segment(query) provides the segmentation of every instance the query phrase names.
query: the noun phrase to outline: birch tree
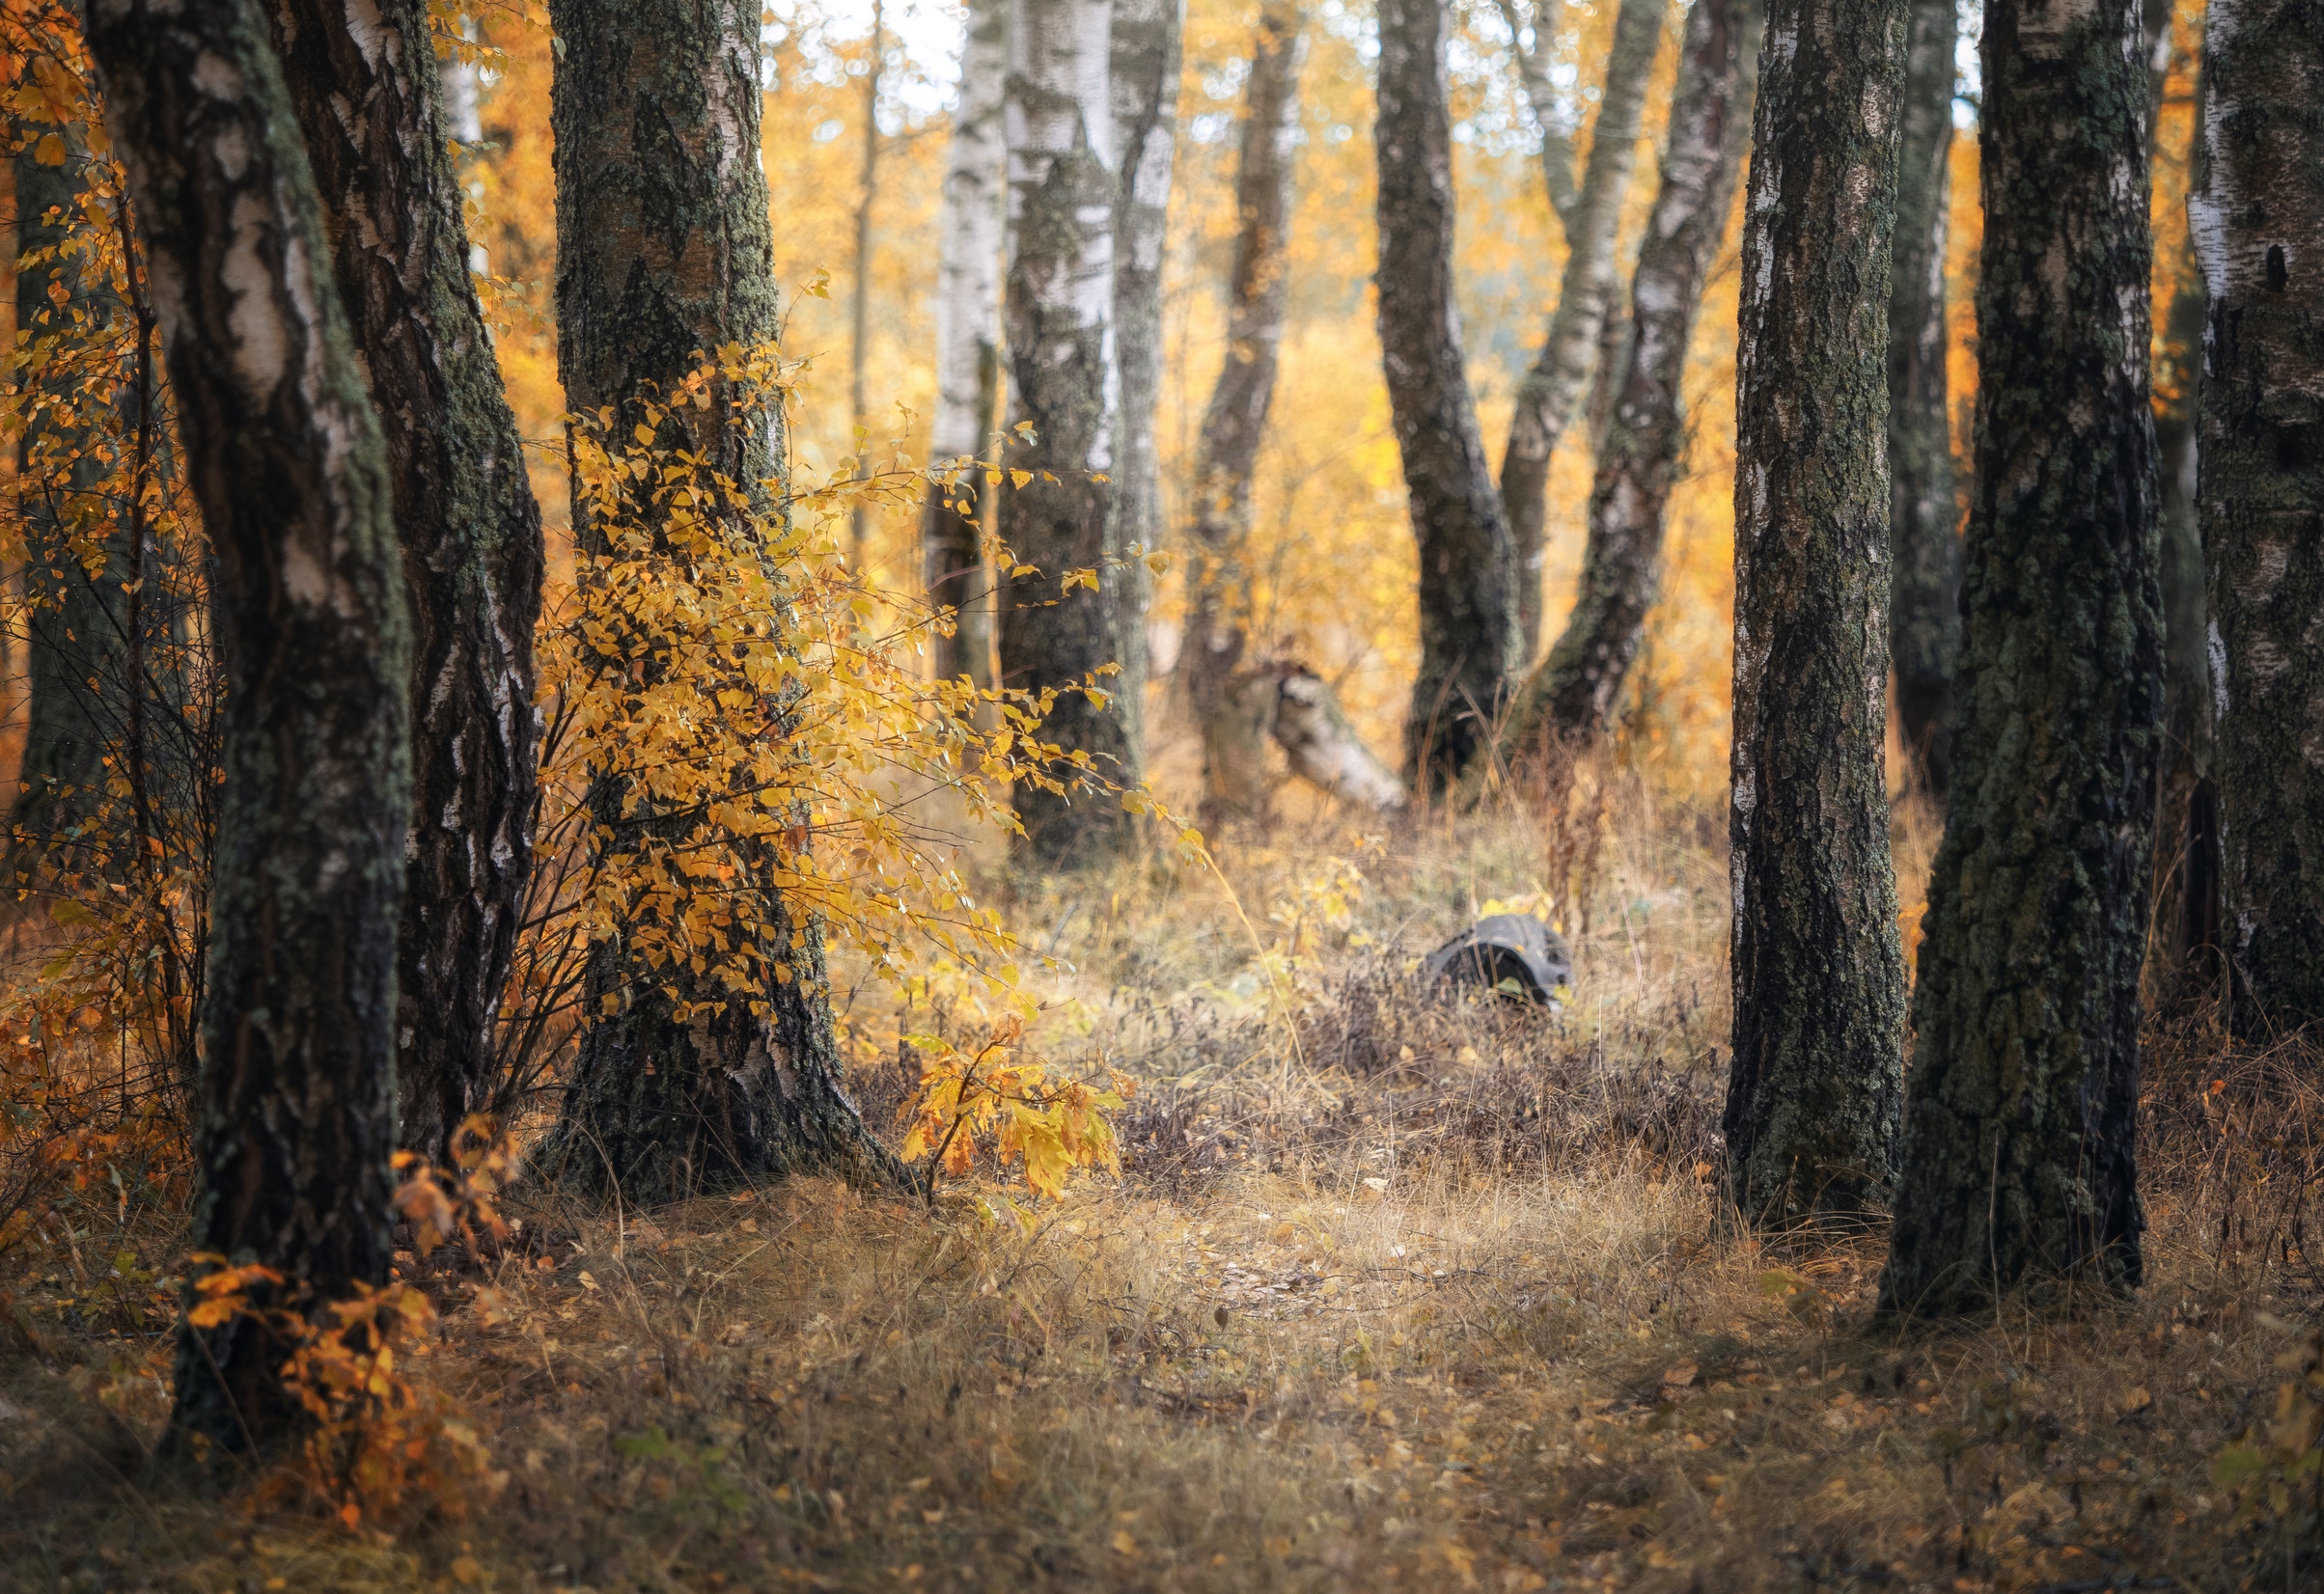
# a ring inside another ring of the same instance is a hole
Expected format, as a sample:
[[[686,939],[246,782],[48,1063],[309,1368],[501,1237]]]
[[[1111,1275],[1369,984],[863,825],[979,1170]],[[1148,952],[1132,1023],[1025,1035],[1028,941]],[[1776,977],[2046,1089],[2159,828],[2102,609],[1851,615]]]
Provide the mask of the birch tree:
[[[1891,280],[1888,358],[1892,571],[1888,624],[1899,733],[1933,790],[1943,791],[1950,766],[1946,734],[1958,636],[1959,542],[1951,454],[1945,278],[1958,0],[1912,0],[1898,167],[1897,215]]]
[[[1187,641],[1180,667],[1204,740],[1204,823],[1262,812],[1268,800],[1264,759],[1275,703],[1275,684],[1243,674],[1250,620],[1248,554],[1254,476],[1277,378],[1288,289],[1286,251],[1293,196],[1293,164],[1300,105],[1299,77],[1307,50],[1306,18],[1298,0],[1265,0],[1259,14],[1245,91],[1235,191],[1237,229],[1230,282],[1226,354],[1201,426],[1193,499]]]
[[[1061,692],[1041,736],[1069,752],[1086,753],[1111,779],[1135,782],[1142,772],[1136,717],[1120,703],[1143,687],[1127,673],[1104,674],[1134,654],[1126,630],[1137,621],[1135,581],[1122,570],[1114,474],[1121,463],[1119,373],[1115,351],[1116,230],[1120,189],[1110,81],[1111,0],[1012,0],[1009,45],[1010,266],[1005,299],[1013,425],[1030,424],[1036,440],[1011,452],[1011,465],[1032,476],[1001,501],[1001,530],[1015,558],[1038,572],[1012,580],[999,618],[1000,652],[1010,686]],[[1018,793],[1025,850],[1045,866],[1088,862],[1128,846],[1134,834],[1128,815],[1110,801],[1028,788]],[[1074,579],[1077,571],[1094,571],[1094,588]]]
[[[1964,566],[1955,777],[1944,840],[1933,867],[1914,1001],[1915,1047],[1895,1217],[1880,1298],[1884,1311],[1936,1316],[1984,1308],[2004,1290],[2061,1275],[2133,1286],[2143,1274],[2134,1155],[2140,1024],[2159,721],[2162,618],[2157,571],[2155,451],[2148,387],[2150,246],[2144,151],[2148,87],[2140,42],[2139,0],[2098,0],[2071,9],[2034,0],[1988,0],[1982,41],[1981,182],[1985,216],[1978,304],[1979,374],[1974,490]]]
[[[1006,185],[1005,106],[1009,0],[970,0],[938,219],[936,400],[930,446],[937,461],[982,454],[995,427],[1001,358],[999,310]],[[954,611],[954,633],[934,643],[933,672],[942,679],[966,673],[978,686],[991,685],[993,624],[981,536],[984,487],[981,474],[970,470],[949,490],[932,492],[926,506],[923,532],[927,589],[932,600]]]
[[[1143,701],[1147,673],[1146,618],[1150,602],[1149,570],[1144,559],[1162,542],[1162,526],[1154,418],[1161,377],[1162,279],[1169,200],[1172,190],[1180,70],[1183,0],[1114,0],[1110,47],[1110,94],[1114,116],[1119,189],[1115,218],[1115,345],[1120,403],[1120,448],[1112,541],[1120,554],[1118,712],[1125,719],[1132,747],[1144,750]]]
[[[1749,1220],[1782,1223],[1858,1211],[1888,1188],[1900,1101],[1904,982],[1891,859],[1884,762],[1889,486],[1883,458],[1888,310],[1906,18],[1904,0],[1773,0],[1768,12],[1746,206],[1738,351],[1733,715],[1731,772],[1733,1053],[1725,1120],[1730,1197]]]
[[[1623,0],[1615,27],[1585,179],[1563,225],[1569,246],[1559,299],[1539,354],[1519,387],[1503,462],[1500,490],[1510,530],[1516,566],[1520,663],[1532,664],[1539,642],[1545,494],[1551,457],[1590,382],[1601,332],[1618,294],[1618,234],[1634,166],[1645,99],[1671,0]]]
[[[2188,206],[2208,300],[2200,420],[2199,506],[2209,576],[2210,642],[2218,713],[2215,730],[2233,1030],[2256,1041],[2324,1019],[2324,644],[2314,620],[2324,604],[2324,28],[2314,5],[2297,0],[2216,0],[2205,10],[2197,182]]]
[[[570,407],[586,413],[611,408],[616,438],[631,437],[648,395],[675,393],[711,349],[765,346],[779,331],[768,201],[760,150],[759,7],[750,0],[555,0],[550,14],[562,47],[551,93],[557,190],[559,364]],[[873,1183],[903,1180],[903,1168],[866,1130],[842,1089],[820,921],[795,919],[779,897],[766,904],[768,940],[791,974],[749,1003],[676,959],[654,967],[617,939],[594,948],[585,991],[588,1021],[557,1124],[536,1160],[584,1188],[617,1190],[631,1204],[664,1201],[753,1177],[815,1171]],[[719,386],[704,407],[679,406],[652,436],[657,448],[694,452],[776,514],[788,467],[776,419],[732,403]],[[601,848],[613,855],[637,851],[664,820],[652,796],[607,781],[595,798]],[[584,550],[602,549],[605,529],[587,521],[577,531]],[[649,526],[661,511],[642,493],[629,511]]]
[[[1696,0],[1688,15],[1660,185],[1632,282],[1633,306],[1616,364],[1622,373],[1598,456],[1577,604],[1548,658],[1529,678],[1511,712],[1512,746],[1586,743],[1600,736],[1614,713],[1657,591],[1666,515],[1686,437],[1681,387],[1693,327],[1709,268],[1726,234],[1737,175],[1750,136],[1761,21],[1757,0]]]
[[[271,0],[274,34],[333,246],[332,264],[381,420],[413,621],[413,817],[399,948],[398,1083],[401,1143],[448,1167],[451,1138],[467,1114],[490,1108],[498,1017],[530,872],[538,753],[533,636],[540,606],[543,537],[516,429],[469,273],[469,248],[425,0],[382,0],[375,26],[358,33],[343,6],[323,0]]]
[[[1378,319],[1385,373],[1418,548],[1421,661],[1406,730],[1407,761],[1416,779],[1436,785],[1465,770],[1488,741],[1519,652],[1517,576],[1508,522],[1491,479],[1469,388],[1452,289],[1453,210],[1442,0],[1382,0],[1378,13],[1377,120]]]
[[[86,33],[142,227],[187,467],[213,557],[211,620],[229,681],[200,1076],[192,1132],[200,1174],[190,1248],[269,1267],[287,1281],[251,1292],[260,1307],[341,1298],[388,1278],[398,921],[410,797],[410,644],[387,456],[332,276],[322,214],[262,10],[246,0],[183,0],[165,15],[125,0],[95,0]],[[180,1333],[169,1445],[193,1451],[272,1445],[304,1420],[281,1375],[289,1350],[259,1316]]]

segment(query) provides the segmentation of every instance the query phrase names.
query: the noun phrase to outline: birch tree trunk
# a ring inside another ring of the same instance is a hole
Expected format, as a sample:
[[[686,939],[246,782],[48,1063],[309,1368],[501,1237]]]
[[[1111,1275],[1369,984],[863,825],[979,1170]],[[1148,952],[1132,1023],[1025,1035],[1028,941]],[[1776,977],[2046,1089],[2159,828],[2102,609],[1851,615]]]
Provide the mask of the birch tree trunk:
[[[1555,29],[1564,16],[1564,0],[1540,0],[1527,12],[1520,12],[1514,0],[1498,0],[1499,10],[1510,33],[1511,50],[1520,87],[1541,140],[1539,154],[1547,198],[1562,235],[1571,242],[1566,229],[1579,197],[1573,179],[1573,125],[1551,78],[1549,59],[1554,46]]]
[[[1121,466],[1119,373],[1115,353],[1116,216],[1120,196],[1110,84],[1111,0],[1012,0],[1009,47],[1010,266],[1006,302],[1012,423],[1031,423],[1037,441],[1012,453],[1011,464],[1035,477],[1001,500],[1001,529],[1016,559],[1039,573],[1011,581],[999,624],[1002,664],[1010,686],[1061,692],[1041,737],[1069,751],[1088,753],[1107,778],[1133,783],[1142,775],[1134,711],[1120,706],[1143,683],[1097,672],[1129,661],[1135,595],[1119,563],[1118,483],[1103,480]],[[1017,793],[1025,851],[1044,867],[1093,862],[1127,848],[1136,833],[1125,811],[1103,797],[1066,795],[1027,787]],[[1063,586],[1073,570],[1095,569],[1097,588]]]
[[[287,1287],[254,1291],[258,1303],[309,1305],[388,1278],[398,916],[410,796],[408,692],[411,652],[386,454],[333,281],[321,212],[262,11],[244,0],[184,0],[165,17],[125,0],[95,0],[86,34],[142,223],[188,469],[213,556],[212,621],[229,681],[201,1076],[192,1129],[201,1173],[191,1248],[280,1270]],[[305,1421],[280,1378],[288,1348],[248,1317],[180,1335],[169,1444],[181,1449],[267,1447]]]
[[[981,454],[989,441],[1000,360],[999,307],[1007,169],[1003,119],[1006,96],[1008,0],[970,0],[938,224],[937,396],[930,449],[937,461]],[[933,670],[939,679],[966,674],[978,686],[991,686],[993,621],[982,550],[982,477],[971,470],[953,488],[930,491],[923,530],[927,587],[932,602],[954,610],[954,635],[935,641]]]
[[[1110,95],[1114,115],[1119,188],[1115,224],[1116,354],[1120,397],[1120,443],[1113,543],[1120,552],[1118,707],[1141,758],[1145,745],[1144,690],[1148,674],[1146,623],[1152,589],[1145,556],[1158,548],[1163,537],[1154,422],[1161,374],[1162,284],[1168,207],[1172,190],[1180,68],[1183,0],[1115,0],[1110,45]]]
[[[1933,791],[1944,791],[1950,768],[1947,734],[1959,636],[1958,599],[1960,552],[1951,453],[1945,277],[1958,0],[1912,0],[1898,174],[1897,216],[1891,284],[1888,358],[1889,412],[1887,447],[1891,477],[1892,586],[1887,618],[1900,735]]]
[[[1520,663],[1532,665],[1539,643],[1545,493],[1551,458],[1589,383],[1600,332],[1618,291],[1617,237],[1632,174],[1645,100],[1670,0],[1623,0],[1617,21],[1582,190],[1564,225],[1569,248],[1556,309],[1539,354],[1518,389],[1502,468],[1501,494],[1511,532],[1517,580]]]
[[[1933,868],[1914,1007],[1916,1037],[1900,1188],[1880,1301],[1885,1312],[1939,1316],[1981,1308],[2017,1285],[2075,1274],[2121,1287],[2141,1279],[2141,1215],[2134,1171],[2140,976],[2145,948],[2163,644],[2157,565],[2155,453],[2148,387],[2150,242],[2144,151],[2148,86],[2140,45],[2139,0],[2095,0],[2071,9],[2036,0],[1988,0],[1983,34],[1981,180],[1985,217],[1978,305],[1980,368],[1974,495],[1965,555],[1955,775],[1945,838]]]
[[[1731,785],[1733,1058],[1725,1120],[1730,1196],[1747,1220],[1779,1223],[1859,1211],[1888,1189],[1899,1109],[1904,995],[1884,767],[1889,484],[1883,459],[1888,304],[1906,19],[1904,0],[1773,0],[1766,24],[1746,211],[1738,351],[1734,678]]]
[[[470,276],[468,244],[424,0],[382,0],[376,23],[359,34],[337,0],[271,0],[274,34],[333,246],[333,272],[367,371],[384,436],[413,623],[413,815],[399,946],[398,1084],[401,1144],[449,1167],[451,1138],[466,1115],[492,1107],[496,1028],[531,866],[538,750],[532,634],[540,614],[543,537],[515,426]]]
[[[1660,187],[1636,267],[1626,346],[1615,359],[1623,375],[1599,453],[1577,605],[1548,658],[1529,678],[1510,716],[1513,746],[1587,743],[1598,737],[1611,720],[1656,595],[1667,510],[1685,440],[1681,387],[1692,330],[1710,265],[1726,234],[1739,167],[1750,137],[1762,17],[1757,0],[1697,0],[1689,13]]]
[[[1188,700],[1204,734],[1204,822],[1256,815],[1267,806],[1263,762],[1267,729],[1236,707],[1248,641],[1250,591],[1247,560],[1254,475],[1277,376],[1288,285],[1286,258],[1299,107],[1299,76],[1306,53],[1305,16],[1298,0],[1265,0],[1259,14],[1245,95],[1235,192],[1237,228],[1230,286],[1226,355],[1201,427],[1194,494],[1186,646],[1181,655]]]
[[[2209,573],[2210,645],[2218,707],[2216,749],[2231,989],[2230,1022],[2237,1035],[2258,1041],[2324,1019],[2324,643],[2314,619],[2324,608],[2324,16],[2304,0],[2215,0],[2205,13],[2198,179],[2188,206],[2208,297],[2200,445],[2200,515]]]
[[[1416,779],[1435,787],[1459,775],[1486,745],[1518,660],[1517,576],[1507,519],[1493,486],[1465,372],[1452,271],[1454,220],[1445,71],[1442,0],[1382,0],[1379,10],[1378,110],[1375,126],[1379,253],[1376,282],[1384,369],[1418,546],[1421,662],[1406,731],[1407,762]]]
[[[563,47],[553,84],[558,228],[559,364],[570,406],[578,411],[616,410],[615,437],[629,437],[642,395],[674,392],[709,349],[768,344],[779,331],[768,201],[760,153],[759,7],[751,0],[555,0],[550,15]],[[588,1189],[617,1189],[631,1205],[657,1203],[765,1175],[816,1171],[877,1184],[909,1177],[865,1128],[843,1091],[819,919],[789,921],[777,901],[771,937],[794,975],[763,993],[763,1014],[675,962],[655,970],[615,941],[595,948],[586,985],[588,1024],[557,1124],[535,1160]],[[656,445],[692,450],[739,484],[788,481],[778,419],[747,418],[714,390],[709,405],[667,418]],[[598,801],[609,852],[632,851],[660,820],[650,798],[624,815],[622,789],[608,789]],[[602,547],[603,528],[579,527],[584,551]],[[631,511],[650,524],[652,510],[643,500]]]

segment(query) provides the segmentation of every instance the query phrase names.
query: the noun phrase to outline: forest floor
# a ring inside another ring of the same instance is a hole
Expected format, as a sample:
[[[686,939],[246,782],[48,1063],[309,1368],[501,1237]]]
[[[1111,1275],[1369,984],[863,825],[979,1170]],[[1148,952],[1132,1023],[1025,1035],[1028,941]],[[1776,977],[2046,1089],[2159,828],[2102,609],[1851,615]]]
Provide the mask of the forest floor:
[[[969,1179],[927,1205],[799,1181],[641,1214],[519,1195],[526,1243],[482,1271],[418,1270],[444,1318],[413,1379],[457,1407],[493,1457],[465,1512],[347,1531],[320,1511],[195,1491],[147,1459],[161,1410],[151,1369],[166,1320],[136,1309],[177,1237],[163,1225],[17,1253],[0,1276],[0,1588],[32,1590],[971,1588],[1912,1589],[2298,1588],[2318,1570],[2236,1518],[2214,1459],[2276,1402],[2277,1361],[2324,1296],[2299,1247],[2315,1115],[2280,1057],[2231,1059],[2197,1039],[2159,1038],[2145,1113],[2149,1282],[2129,1300],[2060,1300],[1936,1332],[1873,1322],[1881,1234],[1835,1235],[1775,1250],[1718,1221],[1714,1164],[1726,1026],[1724,818],[1619,791],[1603,843],[1507,817],[1427,827],[1386,849],[1319,818],[1221,845],[1218,876],[1160,855],[1104,879],[1021,887],[1010,912],[1071,969],[1046,973],[1052,1055],[1133,1073],[1121,1178],[1090,1176],[1053,1205]],[[1409,965],[1485,902],[1538,890],[1554,866],[1576,941],[1575,1003],[1563,1013],[1438,999],[1413,985]],[[876,1121],[894,1113],[893,1064],[868,1063],[858,1084]],[[1925,867],[1926,823],[1899,831],[1900,873]],[[882,1023],[867,991],[849,1008],[859,1036]]]

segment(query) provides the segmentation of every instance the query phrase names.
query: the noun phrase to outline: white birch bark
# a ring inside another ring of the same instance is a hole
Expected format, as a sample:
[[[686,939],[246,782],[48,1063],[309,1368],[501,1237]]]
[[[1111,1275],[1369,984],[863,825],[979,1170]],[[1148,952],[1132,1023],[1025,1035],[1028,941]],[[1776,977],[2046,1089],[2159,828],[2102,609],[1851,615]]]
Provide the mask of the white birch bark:
[[[1111,779],[1132,784],[1142,776],[1137,715],[1123,710],[1143,685],[1121,666],[1136,662],[1128,632],[1138,619],[1120,566],[1114,472],[1120,467],[1120,371],[1115,349],[1115,215],[1120,193],[1111,97],[1111,0],[1012,0],[1008,103],[1010,263],[1006,303],[1011,422],[1030,425],[1035,440],[1011,447],[1010,462],[1033,477],[1001,500],[1001,532],[1017,561],[1038,572],[1012,580],[1000,606],[1001,661],[1010,686],[1060,692],[1040,739],[1093,759]],[[1037,864],[1061,866],[1097,862],[1130,844],[1135,830],[1118,804],[1021,788],[1017,810],[1026,849]],[[1096,570],[1097,590],[1064,585],[1077,570]]]
[[[1007,76],[1008,0],[971,0],[940,206],[936,335],[937,398],[930,438],[935,463],[981,453],[994,424],[993,399],[1001,352],[999,317],[1007,161],[1004,122]],[[957,609],[955,636],[939,641],[934,670],[941,678],[965,673],[981,685],[990,685],[992,619],[980,538],[981,476],[968,472],[953,489],[931,492],[924,534],[927,586],[933,601]]]
[[[1131,722],[1133,739],[1143,742],[1143,685],[1147,675],[1146,620],[1151,587],[1142,556],[1159,545],[1162,533],[1154,424],[1161,364],[1162,275],[1169,201],[1172,191],[1184,0],[1115,0],[1110,43],[1110,83],[1120,190],[1115,219],[1115,310],[1117,380],[1120,397],[1120,453],[1112,546],[1120,558],[1120,709]]]

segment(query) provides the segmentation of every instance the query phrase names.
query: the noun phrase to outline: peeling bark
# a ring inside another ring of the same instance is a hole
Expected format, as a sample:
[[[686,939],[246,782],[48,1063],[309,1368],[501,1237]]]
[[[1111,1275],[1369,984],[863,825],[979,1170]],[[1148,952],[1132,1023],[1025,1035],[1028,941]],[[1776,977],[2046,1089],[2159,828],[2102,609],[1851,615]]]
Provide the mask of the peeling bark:
[[[1194,493],[1186,648],[1181,657],[1189,702],[1204,731],[1206,822],[1263,812],[1268,795],[1263,771],[1264,728],[1254,734],[1242,700],[1257,691],[1243,668],[1250,620],[1248,555],[1253,480],[1276,382],[1288,286],[1286,257],[1299,106],[1299,75],[1306,52],[1305,17],[1297,0],[1267,0],[1260,12],[1248,76],[1236,183],[1237,234],[1230,283],[1227,351],[1201,429]]]
[[[1617,235],[1632,175],[1646,92],[1670,0],[1623,0],[1617,21],[1582,190],[1564,225],[1569,248],[1556,310],[1538,356],[1518,389],[1499,486],[1511,535],[1517,587],[1520,663],[1532,664],[1539,642],[1545,494],[1551,457],[1588,386],[1602,328],[1619,292]]]
[[[615,409],[614,436],[627,437],[643,395],[671,392],[717,346],[767,344],[779,332],[768,202],[760,152],[759,6],[747,0],[555,0],[550,14],[563,46],[553,86],[561,373],[574,410]],[[631,1204],[653,1204],[768,1175],[814,1171],[873,1184],[905,1182],[910,1175],[868,1132],[842,1088],[820,921],[810,916],[771,930],[794,976],[766,991],[763,1016],[675,965],[651,970],[616,941],[595,950],[584,997],[590,1018],[556,1128],[536,1154],[537,1163],[587,1189],[617,1190]],[[731,481],[756,485],[766,513],[788,478],[778,418],[747,424],[716,393],[710,405],[667,418],[658,445],[695,450]],[[660,820],[648,801],[624,818],[620,789],[605,792],[598,811],[617,853]],[[579,527],[585,549],[601,545],[602,528]]]
[[[540,519],[468,266],[469,249],[424,0],[383,0],[375,22],[358,32],[339,0],[271,0],[273,32],[331,238],[334,275],[360,348],[385,440],[413,624],[413,812],[399,945],[398,1084],[401,1144],[449,1167],[451,1138],[466,1114],[494,1107],[496,1028],[531,866],[539,736],[533,654],[543,558]]]
[[[1957,24],[1956,0],[1912,0],[1889,319],[1888,376],[1890,402],[1887,448],[1891,478],[1892,581],[1888,623],[1899,733],[1933,791],[1944,791],[1950,769],[1949,726],[1953,667],[1959,645],[1960,543],[1951,453],[1945,273]]]
[[[2200,517],[2209,574],[2209,647],[2217,696],[2216,755],[2233,1031],[2258,1041],[2324,1020],[2324,642],[2315,619],[2324,609],[2324,13],[2310,0],[2214,0],[2206,10],[2198,173],[2188,210],[2208,296],[2200,428]]]
[[[995,421],[992,399],[1001,360],[999,315],[1006,170],[1003,114],[1006,96],[1008,0],[971,0],[938,220],[937,398],[930,446],[937,462],[982,453]],[[981,688],[992,685],[993,617],[982,546],[982,478],[972,470],[953,489],[932,491],[926,506],[923,535],[927,588],[932,602],[954,610],[954,635],[933,643],[933,669],[938,679],[966,675]]]
[[[1519,646],[1517,576],[1508,522],[1491,479],[1466,376],[1452,287],[1453,198],[1444,70],[1444,14],[1439,0],[1383,0],[1379,10],[1378,112],[1375,124],[1379,257],[1376,283],[1385,374],[1418,547],[1421,663],[1406,728],[1406,760],[1416,782],[1438,787],[1465,770],[1485,746],[1500,713]]]
[[[1657,592],[1666,514],[1686,437],[1680,387],[1693,326],[1709,268],[1726,234],[1738,172],[1750,135],[1761,18],[1755,0],[1696,0],[1688,18],[1660,187],[1634,275],[1628,335],[1613,365],[1623,372],[1597,460],[1578,601],[1559,641],[1520,693],[1510,717],[1510,741],[1516,748],[1593,742],[1610,723]]]
[[[1978,304],[1980,361],[1974,491],[1964,564],[1956,758],[1946,835],[1933,867],[1914,1007],[1916,1036],[1900,1187],[1880,1300],[1883,1311],[1938,1317],[1986,1307],[2004,1291],[2063,1276],[2129,1287],[2143,1277],[2134,1157],[2141,970],[2145,953],[2164,626],[2157,572],[2155,445],[2148,392],[2150,240],[2144,139],[2148,87],[2140,43],[2139,0],[2091,0],[2071,9],[2032,0],[1988,0],[1983,36],[1981,174],[1985,219]]]
[[[397,924],[410,798],[408,691],[411,649],[385,452],[332,277],[320,207],[261,12],[239,0],[182,0],[165,16],[126,0],[93,0],[86,34],[139,213],[189,474],[213,556],[212,622],[229,682],[195,1139],[201,1172],[191,1249],[280,1270],[294,1304],[338,1298],[388,1278]],[[170,1445],[266,1446],[304,1421],[279,1372],[287,1350],[250,1317],[180,1335]]]
[[[1102,703],[1079,689],[1105,666],[1128,662],[1136,594],[1120,564],[1116,482],[1095,480],[1120,467],[1120,398],[1115,347],[1115,213],[1120,197],[1110,86],[1110,0],[1011,0],[1008,108],[1010,261],[1006,298],[1012,423],[1031,423],[1037,441],[1012,450],[1011,464],[1036,476],[1001,500],[1001,529],[1016,559],[1039,573],[1010,581],[998,626],[1004,677],[1011,687],[1062,692],[1040,734],[1065,750],[1089,753],[1106,778],[1132,784],[1143,776],[1135,715],[1120,704],[1143,685],[1122,675],[1101,681]],[[1104,795],[1053,793],[1028,787],[1017,793],[1025,852],[1044,867],[1097,862],[1129,847],[1136,832],[1128,814]],[[1094,568],[1098,588],[1062,588],[1071,571]]]
[[[1734,675],[1730,825],[1733,905],[1733,1061],[1725,1120],[1730,1195],[1746,1220],[1781,1223],[1861,1211],[1888,1189],[1899,1109],[1905,991],[1891,859],[1884,764],[1889,485],[1884,461],[1887,324],[1906,17],[1904,0],[1774,0],[1767,14],[1746,208],[1738,356]]]

